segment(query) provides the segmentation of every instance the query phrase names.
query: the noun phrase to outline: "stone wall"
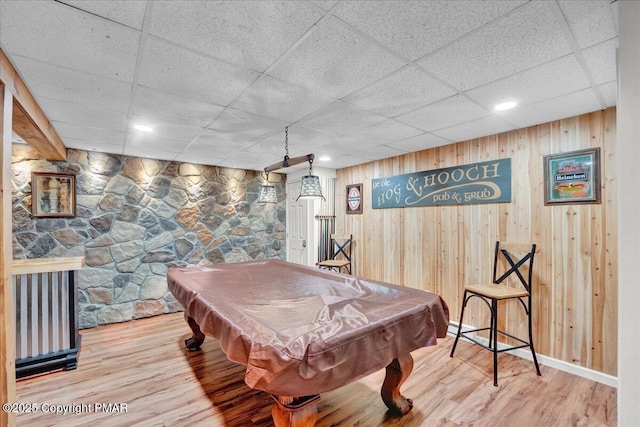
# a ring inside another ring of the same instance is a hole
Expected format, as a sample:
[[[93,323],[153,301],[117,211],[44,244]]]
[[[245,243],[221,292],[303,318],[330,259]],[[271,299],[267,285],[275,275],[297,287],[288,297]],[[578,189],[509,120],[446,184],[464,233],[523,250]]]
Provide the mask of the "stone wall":
[[[281,175],[269,174],[281,201],[277,205],[257,203],[258,190],[262,182],[258,172],[138,158],[69,149],[67,162],[48,162],[27,146],[13,145],[13,258],[32,258],[74,256],[86,256],[86,267],[79,272],[79,322],[81,329],[182,310],[167,288],[166,275],[168,267],[224,263],[267,258],[285,259],[285,185]],[[77,214],[75,218],[31,218],[31,171],[69,173],[76,174]]]

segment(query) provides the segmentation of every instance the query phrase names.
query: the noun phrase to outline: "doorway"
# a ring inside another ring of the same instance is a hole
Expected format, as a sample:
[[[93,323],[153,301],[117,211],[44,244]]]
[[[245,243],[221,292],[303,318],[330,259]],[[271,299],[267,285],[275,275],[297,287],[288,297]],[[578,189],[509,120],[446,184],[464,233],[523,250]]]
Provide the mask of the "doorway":
[[[309,231],[308,204],[308,200],[296,201],[297,196],[300,192],[301,180],[291,182],[287,182],[287,261],[304,265],[311,265],[309,259]]]

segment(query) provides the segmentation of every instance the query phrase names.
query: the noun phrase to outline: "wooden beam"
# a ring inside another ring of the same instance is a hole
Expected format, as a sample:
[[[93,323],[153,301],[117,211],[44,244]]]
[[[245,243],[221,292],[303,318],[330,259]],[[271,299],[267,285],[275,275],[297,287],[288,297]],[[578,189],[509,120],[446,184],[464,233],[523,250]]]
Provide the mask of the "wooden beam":
[[[20,137],[39,151],[45,159],[53,161],[66,161],[67,150],[61,139],[40,108],[24,82],[4,52],[0,48],[0,82],[4,84],[12,94],[14,99],[13,104],[12,128]]]
[[[12,136],[11,131],[13,96],[5,85],[0,82],[0,141],[2,145],[2,155],[0,159],[1,191],[0,204],[0,340],[0,403],[12,403],[16,401],[15,364],[15,330],[13,302],[12,267],[12,220],[11,197],[11,154]],[[15,415],[0,410],[0,426],[15,426]]]
[[[270,172],[281,169],[296,165],[301,163],[308,162],[313,162],[314,158],[314,154],[309,154],[293,158],[289,158],[285,157],[285,158],[282,162],[278,162],[272,165],[265,167],[264,170],[266,172]]]
[[[45,159],[53,161],[66,161],[67,149],[4,52],[0,48],[0,141],[2,145],[2,155],[0,159],[0,174],[2,178],[0,186],[0,278],[0,403],[12,403],[16,401],[15,358],[15,326],[13,300],[12,269],[12,225],[11,186],[12,181],[11,162],[12,130],[14,131],[29,144],[40,152]],[[0,410],[0,426],[15,426],[15,415]]]

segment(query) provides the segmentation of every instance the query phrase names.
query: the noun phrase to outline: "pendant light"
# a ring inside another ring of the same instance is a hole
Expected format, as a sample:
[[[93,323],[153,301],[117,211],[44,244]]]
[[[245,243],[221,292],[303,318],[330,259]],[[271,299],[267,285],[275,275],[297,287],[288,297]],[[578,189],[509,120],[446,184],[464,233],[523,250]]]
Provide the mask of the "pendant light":
[[[301,191],[296,200],[302,199],[319,198],[326,200],[322,194],[319,177],[312,174],[312,165],[314,158],[314,154],[308,154],[304,156],[300,156],[295,158],[289,158],[288,147],[288,127],[285,127],[285,155],[283,161],[263,168],[267,176],[267,184],[261,186],[259,195],[258,202],[263,203],[273,203],[277,202],[277,197],[274,186],[269,185],[268,178],[268,173],[272,171],[296,165],[306,161],[309,162],[309,174],[302,177],[301,187]]]
[[[296,200],[302,199],[321,198],[325,200],[324,196],[323,196],[319,178],[318,176],[312,174],[312,169],[313,157],[309,157],[309,174],[302,177],[301,186],[301,190],[299,195]]]
[[[269,174],[270,173],[266,172],[266,181],[267,181],[266,185],[261,185],[258,199],[258,203],[277,203],[277,196],[275,188],[273,185],[269,185]]]

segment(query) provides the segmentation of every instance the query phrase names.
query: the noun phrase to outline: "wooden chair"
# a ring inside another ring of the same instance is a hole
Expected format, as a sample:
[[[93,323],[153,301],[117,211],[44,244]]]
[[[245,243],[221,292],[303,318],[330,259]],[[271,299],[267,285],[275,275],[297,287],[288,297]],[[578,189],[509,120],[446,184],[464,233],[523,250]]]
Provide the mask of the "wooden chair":
[[[353,235],[348,235],[342,236],[331,234],[332,248],[332,254],[331,258],[317,263],[318,267],[341,272],[344,267],[348,274],[352,274],[351,269],[351,262],[353,239]]]
[[[535,244],[500,243],[496,241],[493,268],[493,283],[489,284],[467,285],[464,291],[463,302],[457,334],[450,354],[452,358],[458,341],[461,336],[491,351],[493,355],[494,386],[498,386],[497,379],[498,368],[497,361],[497,353],[505,351],[529,347],[531,351],[537,374],[541,375],[533,344],[531,303],[533,266],[534,256],[538,251]],[[498,329],[498,302],[517,298],[523,307],[528,319],[528,341]],[[488,305],[491,313],[490,326],[462,331],[463,319],[465,308],[469,300],[476,296]],[[505,345],[498,349],[498,333],[519,342],[515,345]],[[489,330],[489,340],[487,345],[475,338],[475,332]],[[508,286],[509,281],[515,282],[518,286]],[[499,266],[501,271],[498,277]]]

